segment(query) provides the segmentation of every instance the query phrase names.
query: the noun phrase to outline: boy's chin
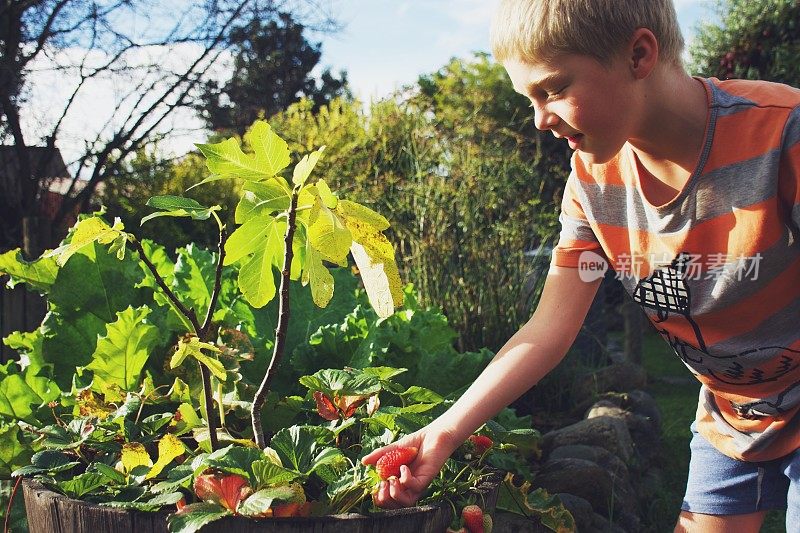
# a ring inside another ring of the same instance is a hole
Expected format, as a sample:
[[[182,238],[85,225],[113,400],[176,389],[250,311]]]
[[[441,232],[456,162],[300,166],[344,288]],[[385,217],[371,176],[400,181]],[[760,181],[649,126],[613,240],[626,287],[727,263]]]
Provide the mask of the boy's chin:
[[[607,163],[616,157],[620,150],[608,149],[602,150],[595,150],[590,147],[581,146],[576,151],[580,157],[585,163],[593,165],[602,165]]]
[[[607,163],[613,159],[616,153],[612,154],[599,154],[592,152],[587,152],[580,149],[576,150],[580,157],[586,164],[595,165],[602,165]]]

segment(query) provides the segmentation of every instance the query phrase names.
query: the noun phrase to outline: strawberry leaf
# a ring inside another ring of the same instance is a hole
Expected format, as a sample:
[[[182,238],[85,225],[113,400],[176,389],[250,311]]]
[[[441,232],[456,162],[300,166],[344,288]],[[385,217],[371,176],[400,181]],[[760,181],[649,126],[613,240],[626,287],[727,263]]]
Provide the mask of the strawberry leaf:
[[[282,467],[267,459],[263,459],[252,463],[252,470],[254,482],[251,484],[257,489],[265,487],[269,485],[278,485],[287,484],[302,477],[299,473],[293,471]]]
[[[340,451],[336,448],[326,446],[334,442],[334,434],[326,428],[315,426],[293,426],[277,432],[271,442],[271,446],[275,449],[284,465],[288,465],[293,469],[301,474],[308,475],[321,465],[345,460]]]
[[[294,490],[285,484],[284,486],[271,487],[262,489],[252,494],[243,502],[239,506],[237,510],[240,514],[247,516],[256,516],[263,515],[271,506],[274,501],[278,500],[287,501],[294,497]]]
[[[172,514],[168,517],[168,525],[170,533],[194,533],[200,530],[204,526],[225,516],[232,514],[230,511],[215,503],[200,502],[187,505],[179,512]]]

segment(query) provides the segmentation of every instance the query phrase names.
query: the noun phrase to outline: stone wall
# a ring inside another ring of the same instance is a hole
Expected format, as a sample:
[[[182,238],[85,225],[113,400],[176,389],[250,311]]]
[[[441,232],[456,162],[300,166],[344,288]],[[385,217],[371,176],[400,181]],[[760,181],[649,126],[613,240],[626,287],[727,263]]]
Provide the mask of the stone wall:
[[[545,434],[542,441],[543,457],[533,482],[533,488],[544,488],[551,494],[557,494],[575,518],[577,530],[582,533],[629,533],[642,531],[640,512],[661,487],[661,476],[657,460],[661,451],[661,416],[654,399],[643,390],[646,385],[646,373],[642,367],[634,363],[619,361],[581,378],[575,400],[582,417],[580,421]],[[549,530],[520,516],[507,513],[497,513],[495,533],[534,532]]]

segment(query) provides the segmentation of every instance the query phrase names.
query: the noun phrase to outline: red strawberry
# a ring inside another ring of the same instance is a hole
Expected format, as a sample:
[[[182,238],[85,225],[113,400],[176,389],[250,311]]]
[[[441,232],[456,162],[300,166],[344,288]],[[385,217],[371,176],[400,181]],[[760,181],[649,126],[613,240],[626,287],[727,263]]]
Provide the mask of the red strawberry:
[[[233,474],[213,473],[204,473],[196,477],[194,483],[194,490],[197,496],[202,500],[217,503],[230,510],[235,512],[240,502],[248,496],[252,491],[246,479],[238,475]]]
[[[471,435],[468,439],[475,447],[476,453],[481,456],[486,450],[490,449],[493,445],[492,439],[487,436],[483,435]]]
[[[400,466],[406,465],[414,460],[419,450],[415,447],[401,447],[392,450],[386,453],[378,459],[375,465],[376,470],[380,478],[385,480],[393,476],[399,477],[400,473]]]
[[[463,507],[461,515],[465,526],[470,533],[484,533],[483,512],[479,506],[473,504]]]
[[[176,507],[177,511],[180,511],[187,505],[186,502],[185,498],[182,497],[177,503],[176,501]]]

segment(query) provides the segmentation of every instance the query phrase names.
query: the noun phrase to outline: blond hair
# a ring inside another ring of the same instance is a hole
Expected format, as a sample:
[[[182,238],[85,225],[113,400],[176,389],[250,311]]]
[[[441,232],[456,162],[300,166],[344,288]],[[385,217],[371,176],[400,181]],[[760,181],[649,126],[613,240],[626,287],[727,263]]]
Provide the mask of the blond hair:
[[[491,34],[491,44],[496,61],[503,62],[511,58],[534,62],[551,59],[565,53],[591,56],[605,64],[609,64],[614,55],[624,46],[635,30],[642,27],[650,29],[658,40],[660,59],[680,65],[684,41],[681,34],[672,0],[501,0],[492,23]]]

